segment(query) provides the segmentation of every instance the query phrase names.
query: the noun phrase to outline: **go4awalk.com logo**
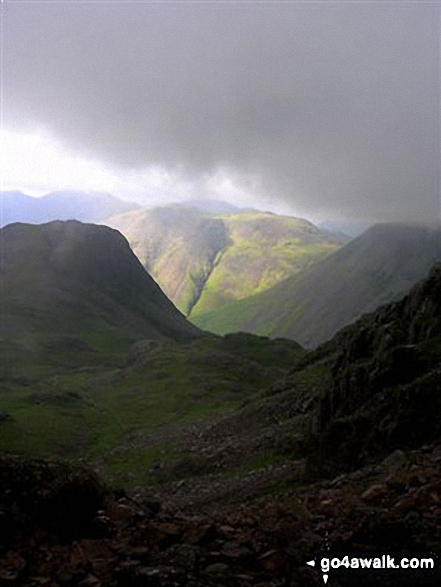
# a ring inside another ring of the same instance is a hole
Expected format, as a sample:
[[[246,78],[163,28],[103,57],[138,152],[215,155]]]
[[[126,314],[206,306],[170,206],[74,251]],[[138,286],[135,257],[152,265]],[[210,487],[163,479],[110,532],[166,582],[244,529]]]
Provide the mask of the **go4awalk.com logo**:
[[[437,574],[437,555],[433,553],[426,554],[420,553],[416,554],[404,553],[397,554],[385,553],[369,553],[369,556],[360,556],[360,554],[334,553],[327,551],[306,563],[308,566],[316,568],[322,575],[323,581],[326,585],[331,575],[339,576],[351,574],[354,578],[361,578],[360,574],[369,573],[371,576],[375,574],[392,573],[397,576],[412,575],[419,585],[429,584],[439,572],[439,564]]]

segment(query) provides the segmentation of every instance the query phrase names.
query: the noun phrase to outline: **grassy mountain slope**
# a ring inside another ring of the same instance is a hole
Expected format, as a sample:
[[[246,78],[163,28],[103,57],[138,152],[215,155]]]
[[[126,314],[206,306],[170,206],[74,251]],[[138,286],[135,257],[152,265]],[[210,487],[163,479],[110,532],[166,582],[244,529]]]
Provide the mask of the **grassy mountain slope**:
[[[263,293],[193,318],[195,324],[204,329],[218,333],[245,331],[274,337],[281,336],[295,339],[306,347],[313,347],[332,337],[338,330],[364,313],[371,311],[384,302],[398,299],[408,291],[412,284],[425,275],[434,262],[441,259],[441,229],[437,227],[391,224],[375,225],[365,233],[308,270],[290,278]]]
[[[163,208],[130,212],[106,220],[106,224],[121,231],[129,241],[135,253],[169,298],[187,315],[193,316],[224,304],[264,290],[303,269],[337,249],[340,245],[321,233],[315,226],[303,219],[255,211],[241,211],[236,214],[213,214],[185,206],[170,206]]]
[[[228,232],[222,220],[189,207],[172,207],[156,208],[151,210],[135,211],[108,219],[106,224],[121,231],[129,241],[133,250],[147,270],[158,283],[166,294],[184,313],[188,313],[197,301],[204,286],[211,273],[220,253],[227,245],[229,241]]]
[[[4,366],[19,369],[21,361],[34,363],[37,356],[39,365],[48,361],[56,363],[70,356],[77,362],[93,362],[97,351],[113,353],[126,348],[128,344],[141,338],[186,340],[200,332],[185,319],[166,297],[144,269],[121,234],[107,227],[83,224],[76,221],[55,221],[44,225],[11,224],[0,230],[0,255],[2,259],[2,268],[0,276],[1,298],[1,314],[0,349]]]
[[[261,212],[250,212],[245,214],[233,215],[224,219],[231,243],[225,248],[205,285],[197,305],[192,310],[189,316],[193,317],[234,300],[239,300],[249,296],[250,292],[257,293],[264,291],[287,277],[304,269],[338,248],[337,244],[326,237],[312,224],[302,219]]]
[[[0,382],[0,451],[8,450],[36,457],[61,456],[73,459],[85,459],[103,472],[107,478],[129,486],[156,480],[157,475],[170,477],[188,467],[188,454],[183,440],[198,421],[209,422],[230,413],[252,397],[259,389],[268,385],[283,374],[305,352],[293,341],[272,341],[249,335],[232,335],[223,338],[213,337],[200,338],[187,343],[168,341],[140,341],[134,344],[124,360],[112,366],[98,366],[93,369],[68,369],[34,379],[31,385],[20,378],[4,377]],[[161,470],[150,471],[157,461],[162,461]],[[197,464],[197,458],[190,463],[190,467]]]
[[[32,223],[32,224],[48,222],[54,220],[63,220],[74,219],[86,222],[97,222],[109,216],[121,213],[130,210],[139,208],[138,204],[120,200],[109,194],[96,192],[90,193],[66,190],[51,193],[38,198],[29,196],[16,191],[0,192],[0,197],[2,204],[0,226],[4,226],[10,223],[17,222]]]

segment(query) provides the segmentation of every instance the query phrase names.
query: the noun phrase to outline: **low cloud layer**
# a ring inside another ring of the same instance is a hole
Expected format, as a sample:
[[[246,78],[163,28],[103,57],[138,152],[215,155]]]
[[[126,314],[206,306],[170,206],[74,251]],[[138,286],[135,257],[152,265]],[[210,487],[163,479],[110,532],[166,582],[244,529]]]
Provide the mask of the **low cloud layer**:
[[[435,4],[257,4],[253,3],[185,4],[4,4],[4,124],[12,132],[32,132],[37,128],[48,129],[82,156],[88,156],[127,171],[159,166],[191,183],[207,187],[212,177],[233,178],[235,188],[300,212],[325,217],[347,216],[378,219],[431,220],[439,216],[440,186],[440,116],[439,9]]]

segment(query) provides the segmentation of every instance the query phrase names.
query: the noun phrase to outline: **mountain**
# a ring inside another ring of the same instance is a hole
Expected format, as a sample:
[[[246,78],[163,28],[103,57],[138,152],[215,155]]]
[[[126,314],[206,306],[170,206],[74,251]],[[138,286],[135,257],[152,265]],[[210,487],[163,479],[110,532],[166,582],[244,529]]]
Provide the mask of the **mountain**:
[[[337,331],[363,314],[373,310],[383,303],[401,298],[415,282],[424,277],[434,262],[441,259],[441,228],[437,226],[390,224],[379,224],[371,228],[362,235],[309,269],[290,278],[262,293],[193,318],[194,323],[203,329],[222,334],[227,332],[244,331],[274,337],[287,337],[296,340],[305,347],[314,347],[332,337]]]
[[[121,231],[126,237],[143,265],[158,283],[166,294],[185,315],[193,317],[204,312],[269,288],[283,279],[304,269],[337,249],[340,245],[323,234],[313,224],[303,219],[252,210],[243,210],[234,214],[217,214],[179,205],[130,212],[107,219],[104,223]]]
[[[0,197],[2,201],[2,211],[0,219],[0,227],[15,222],[22,222],[35,224],[47,222],[53,220],[63,220],[74,219],[86,222],[97,222],[109,216],[139,208],[138,204],[120,200],[109,194],[96,192],[90,193],[66,190],[51,193],[38,198],[29,196],[17,191],[9,191],[0,193]]]
[[[200,332],[183,317],[144,269],[121,234],[107,227],[84,224],[77,221],[55,221],[43,225],[11,224],[0,230],[0,257],[2,261],[0,284],[2,294],[1,309],[0,347],[4,367],[10,359],[10,366],[15,367],[15,358],[34,360],[40,356],[42,361],[78,351],[76,360],[92,360],[97,351],[112,353],[141,338],[161,340],[186,340],[199,336]]]

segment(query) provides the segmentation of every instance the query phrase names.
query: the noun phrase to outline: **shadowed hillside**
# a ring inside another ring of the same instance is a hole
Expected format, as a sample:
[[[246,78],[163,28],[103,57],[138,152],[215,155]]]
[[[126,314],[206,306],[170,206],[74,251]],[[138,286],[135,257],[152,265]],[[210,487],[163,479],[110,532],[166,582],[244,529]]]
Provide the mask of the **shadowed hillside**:
[[[415,285],[403,300],[383,306],[374,312],[367,314],[341,331],[330,341],[318,349],[312,358],[332,357],[331,372],[328,389],[319,402],[317,411],[313,419],[313,430],[320,440],[321,450],[329,464],[334,461],[345,467],[355,467],[372,458],[397,448],[410,448],[439,438],[441,431],[439,416],[441,401],[439,390],[441,373],[441,264],[436,264],[425,280]]]
[[[92,360],[96,351],[114,352],[118,349],[127,349],[129,343],[142,338],[183,340],[199,335],[199,331],[185,320],[143,268],[122,235],[107,227],[83,224],[76,221],[56,222],[40,225],[12,224],[3,228],[0,233],[0,254],[2,259],[1,282],[1,348],[5,366],[11,358],[11,365],[16,369],[23,360],[41,355],[42,363],[49,359],[56,361],[60,353],[72,354],[73,361]],[[19,359],[18,366],[13,359],[16,355]]]
[[[373,310],[383,303],[401,298],[414,283],[425,276],[434,262],[441,259],[441,229],[437,226],[430,227],[420,225],[381,224],[373,227],[365,233],[308,270],[290,278],[262,293],[193,318],[195,324],[207,330],[221,334],[226,332],[243,331],[274,337],[282,336],[296,340],[305,347],[313,347],[331,338],[338,330],[356,319],[362,314]]]

